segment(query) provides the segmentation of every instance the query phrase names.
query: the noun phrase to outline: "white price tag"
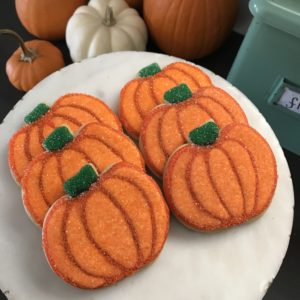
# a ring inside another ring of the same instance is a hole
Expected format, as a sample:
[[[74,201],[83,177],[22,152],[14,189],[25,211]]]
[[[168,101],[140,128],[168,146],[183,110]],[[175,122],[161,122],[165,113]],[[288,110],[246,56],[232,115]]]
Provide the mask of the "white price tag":
[[[285,87],[284,91],[281,97],[278,102],[278,104],[290,110],[300,114],[300,93],[298,93],[286,87]]]

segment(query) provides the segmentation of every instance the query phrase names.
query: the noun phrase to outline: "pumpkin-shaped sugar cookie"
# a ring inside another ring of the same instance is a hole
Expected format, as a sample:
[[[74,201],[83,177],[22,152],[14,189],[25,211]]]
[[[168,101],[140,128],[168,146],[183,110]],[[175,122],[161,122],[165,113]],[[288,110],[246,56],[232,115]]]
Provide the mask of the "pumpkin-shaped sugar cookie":
[[[52,269],[61,279],[74,286],[89,289],[97,288],[113,284],[123,278],[132,274],[155,259],[162,249],[168,232],[169,224],[169,211],[159,188],[152,178],[138,168],[123,161],[114,165],[97,179],[92,167],[88,164],[82,168],[79,173],[65,183],[65,190],[69,195],[60,198],[50,209],[47,214],[43,225],[42,234],[43,248],[48,261]],[[88,185],[94,182],[89,189]]]
[[[84,94],[68,94],[61,97],[50,107],[45,104],[41,103],[30,113],[26,116],[24,120],[27,124],[15,133],[11,139],[9,145],[9,150],[8,161],[12,174],[18,183],[21,181],[24,171],[31,160],[36,156],[44,151],[42,144],[43,140],[57,127],[63,124],[68,125],[73,132],[81,126],[93,122],[98,122],[120,131],[122,130],[119,120],[109,107],[102,101],[92,96]]]
[[[34,159],[28,166],[24,174],[22,181],[23,204],[29,215],[36,224],[42,225],[44,217],[48,209],[57,199],[63,195],[63,183],[69,178],[76,174],[81,167],[87,163],[93,163],[99,173],[110,165],[117,162],[126,161],[144,170],[144,163],[140,153],[136,145],[127,136],[120,132],[98,123],[91,123],[81,128],[74,139],[68,128],[64,126],[58,128],[50,134],[44,142],[44,146],[48,151],[41,154]]]
[[[233,123],[222,129],[219,134],[217,125],[213,122],[209,122],[195,129],[190,134],[191,143],[178,148],[172,155],[166,164],[163,181],[165,195],[170,208],[178,219],[187,226],[196,230],[210,231],[238,225],[258,216],[268,207],[273,196],[277,180],[277,171],[275,159],[271,148],[262,136],[254,129],[244,124]]]
[[[135,79],[126,84],[121,91],[120,98],[119,112],[121,121],[126,130],[132,137],[137,138],[139,137],[140,129],[143,119],[151,109],[160,104],[163,103],[163,96],[166,91],[175,86],[181,83],[186,83],[193,93],[204,87],[210,86],[212,85],[211,81],[207,75],[197,67],[187,63],[181,62],[177,62],[169,65],[162,69],[155,63],[146,67],[139,72],[140,78]]]
[[[158,176],[162,177],[165,164],[168,158],[176,148],[186,143],[189,132],[196,127],[201,125],[210,119],[214,120],[220,128],[235,122],[243,123],[247,124],[247,120],[243,111],[235,100],[224,91],[218,88],[212,87],[207,88],[209,91],[205,92],[206,88],[193,95],[185,84],[182,84],[167,91],[164,96],[166,103],[156,107],[148,114],[143,123],[140,135],[140,146],[147,164],[152,171]]]

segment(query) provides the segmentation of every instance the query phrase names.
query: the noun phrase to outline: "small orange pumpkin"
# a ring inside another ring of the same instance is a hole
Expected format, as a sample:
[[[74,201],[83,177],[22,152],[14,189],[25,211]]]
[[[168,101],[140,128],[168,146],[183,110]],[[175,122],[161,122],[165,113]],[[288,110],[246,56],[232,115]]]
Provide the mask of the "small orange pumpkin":
[[[16,38],[20,44],[20,46],[12,55],[8,60],[6,64],[6,72],[9,80],[13,86],[22,91],[28,91],[40,81],[52,73],[64,67],[64,63],[63,56],[60,50],[49,42],[41,40],[35,40],[24,42],[20,36],[13,31],[6,29],[0,30],[0,35],[5,34],[10,35]]]
[[[141,170],[125,162],[121,162],[114,165],[100,176],[98,180],[86,191],[72,198],[65,196],[56,201],[49,211],[44,221],[42,235],[43,246],[48,262],[55,273],[66,282],[74,286],[87,289],[97,288],[113,284],[127,276],[132,274],[151,262],[158,256],[164,245],[167,236],[169,225],[169,211],[159,188],[153,179]],[[74,178],[87,177],[87,171],[82,169]]]
[[[194,59],[202,57],[216,50],[222,43],[230,32],[233,26],[237,12],[239,0],[193,0],[144,0],[143,8],[144,16],[149,31],[159,48],[166,53],[188,59]]]
[[[15,3],[17,14],[23,26],[32,34],[42,39],[51,40],[57,40],[65,38],[65,31],[67,23],[69,19],[72,15],[76,8],[82,5],[86,4],[87,0],[69,0],[65,1],[57,0],[16,0]]]
[[[189,136],[193,144],[188,144],[177,149],[168,160],[164,174],[164,192],[170,208],[178,219],[187,226],[196,230],[211,231],[241,224],[261,214],[269,206],[275,190],[277,179],[277,171],[275,158],[271,149],[267,142],[257,131],[245,124],[233,123],[222,129],[218,138],[218,128],[215,123],[209,122],[193,130]]]

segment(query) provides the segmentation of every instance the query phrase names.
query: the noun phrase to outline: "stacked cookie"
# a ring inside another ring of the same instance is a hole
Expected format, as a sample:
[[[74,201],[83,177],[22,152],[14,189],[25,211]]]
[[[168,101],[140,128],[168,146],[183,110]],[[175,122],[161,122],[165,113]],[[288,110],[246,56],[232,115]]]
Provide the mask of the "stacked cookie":
[[[120,118],[123,125],[131,136],[139,137],[139,144],[146,163],[152,173],[162,180],[164,193],[169,207],[173,213],[184,225],[195,230],[210,231],[225,228],[243,223],[260,215],[269,205],[273,196],[277,180],[276,162],[270,146],[256,130],[249,126],[246,116],[237,102],[226,92],[212,85],[208,77],[197,68],[181,63],[174,63],[161,70],[157,64],[153,64],[140,71],[144,79],[135,79],[127,84],[121,92],[120,107]],[[174,86],[170,88],[172,82]]]
[[[45,255],[52,269],[65,281],[77,287],[90,289],[110,285],[133,273],[153,261],[162,250],[169,229],[169,211],[159,188],[153,179],[144,172],[144,161],[140,152],[132,140],[124,134],[117,116],[99,99],[85,94],[69,94],[60,98],[50,107],[42,103],[25,117],[26,125],[13,135],[9,145],[9,165],[16,182],[21,184],[24,208],[33,222],[42,227],[42,238]]]
[[[140,70],[139,76],[126,84],[120,92],[119,119],[100,99],[84,94],[68,94],[58,99],[51,107],[41,104],[25,117],[26,125],[11,138],[9,149],[9,164],[14,177],[21,185],[24,208],[32,220],[41,227],[44,252],[51,267],[57,275],[70,284],[82,288],[96,288],[110,285],[132,274],[154,260],[163,248],[169,228],[169,208],[184,225],[195,230],[211,231],[241,224],[261,214],[268,206],[272,198],[277,180],[276,163],[270,147],[261,135],[248,125],[247,118],[239,105],[229,94],[213,85],[209,77],[193,64],[178,62],[169,65],[162,69],[155,63]],[[161,180],[166,202],[158,185],[145,171],[145,162],[152,174]],[[131,139],[123,133],[121,123]],[[139,140],[140,151],[136,145]]]

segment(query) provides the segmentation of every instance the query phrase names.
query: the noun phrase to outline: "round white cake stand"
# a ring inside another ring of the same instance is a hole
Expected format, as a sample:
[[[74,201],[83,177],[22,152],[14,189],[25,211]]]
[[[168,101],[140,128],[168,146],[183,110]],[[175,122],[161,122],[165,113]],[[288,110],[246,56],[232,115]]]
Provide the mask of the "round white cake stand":
[[[13,133],[23,125],[23,117],[41,102],[52,103],[61,95],[71,92],[89,93],[102,99],[117,113],[118,107],[119,93],[124,84],[135,77],[139,69],[156,61],[161,67],[180,59],[159,54],[140,52],[119,52],[105,55],[70,65],[46,78],[24,96],[7,116],[0,126],[2,142],[0,146],[0,240],[0,288],[7,293],[8,299],[25,300],[48,300],[52,299],[77,300],[99,299],[112,300],[180,300],[185,299],[200,300],[253,300],[262,299],[267,289],[278,272],[288,246],[292,225],[294,200],[292,183],[288,166],[282,150],[272,130],[258,110],[245,96],[229,83],[220,77],[205,69],[215,85],[224,89],[236,99],[244,110],[251,126],[255,128],[266,138],[275,154],[278,170],[278,182],[272,203],[263,216],[254,221],[235,228],[208,234],[190,231],[175,220],[171,220],[170,231],[166,244],[159,258],[147,268],[111,287],[91,291],[77,289],[66,284],[53,273],[47,263],[41,245],[41,230],[34,226],[27,216],[22,205],[20,189],[11,177],[7,162],[8,142]]]

